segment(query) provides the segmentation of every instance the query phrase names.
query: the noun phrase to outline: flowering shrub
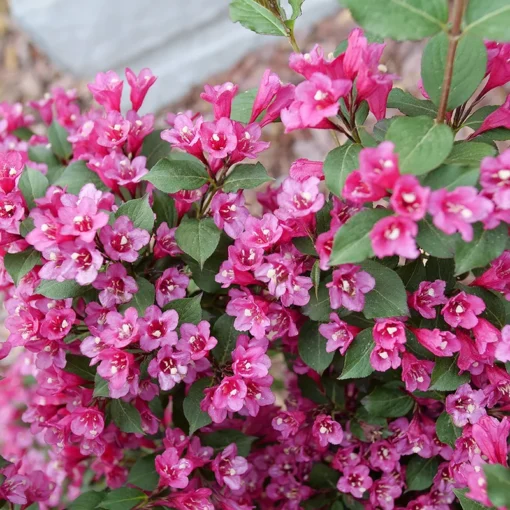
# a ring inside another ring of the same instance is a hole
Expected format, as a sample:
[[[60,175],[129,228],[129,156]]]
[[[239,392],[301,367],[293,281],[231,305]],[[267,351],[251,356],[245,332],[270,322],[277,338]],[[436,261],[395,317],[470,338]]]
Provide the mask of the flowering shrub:
[[[503,106],[477,106],[486,93],[510,80],[510,7],[507,0],[454,0],[449,25],[447,0],[347,0],[354,17],[367,32],[357,29],[327,58],[319,46],[302,55],[293,33],[303,0],[290,0],[292,14],[286,15],[278,0],[233,0],[231,17],[254,31],[289,37],[295,51],[289,59],[298,85],[284,84],[268,69],[257,90],[240,93],[233,83],[207,87],[201,97],[213,107],[210,119],[190,111],[168,116],[166,129],[154,130],[154,115],[137,113],[156,78],[148,69],[126,72],[131,109],[121,113],[123,82],[115,72],[100,73],[88,87],[98,106],[81,112],[74,93],[56,89],[43,100],[29,103],[40,121],[19,105],[0,104],[0,193],[1,287],[6,298],[8,340],[1,344],[0,358],[13,352],[0,385],[0,502],[8,509],[298,509],[445,510],[451,508],[510,507],[508,457],[510,393],[510,242],[510,149],[499,153],[495,141],[510,140],[510,97]],[[281,120],[286,130],[327,128],[340,143],[323,162],[300,159],[292,165],[288,179],[268,184],[257,194],[261,212],[243,192],[272,181],[260,163],[249,163],[270,145],[262,139],[264,126]],[[381,61],[384,45],[379,38],[414,39],[429,37],[422,63],[422,100],[392,86],[395,78]],[[387,118],[387,107],[404,114]]]

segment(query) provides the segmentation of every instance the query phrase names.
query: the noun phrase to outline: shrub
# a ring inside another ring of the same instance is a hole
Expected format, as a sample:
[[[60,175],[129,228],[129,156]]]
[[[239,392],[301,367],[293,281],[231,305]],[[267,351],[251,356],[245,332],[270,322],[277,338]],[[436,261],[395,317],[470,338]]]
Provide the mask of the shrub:
[[[304,0],[291,0],[288,16],[278,0],[233,0],[231,17],[254,31],[288,37],[294,49],[289,61],[299,84],[284,84],[268,69],[257,89],[241,93],[233,83],[206,87],[201,97],[213,107],[212,119],[190,112],[167,116],[167,129],[155,130],[153,115],[137,113],[156,78],[147,68],[136,74],[127,68],[131,110],[120,112],[124,83],[115,72],[100,73],[88,87],[98,106],[81,112],[74,93],[59,89],[29,106],[38,113],[38,121],[20,105],[0,104],[0,196],[1,284],[5,297],[9,335],[0,350],[1,358],[15,350],[0,385],[1,419],[0,502],[10,509],[288,509],[428,509],[509,507],[508,437],[509,433],[510,289],[510,150],[499,152],[496,142],[510,139],[510,97],[503,106],[477,106],[488,92],[510,80],[510,7],[506,0],[454,0],[449,24],[447,0],[346,0],[359,27],[328,57],[319,46],[302,55],[293,32]],[[328,129],[339,143],[323,162],[298,159],[283,182],[273,182],[256,158],[270,145],[262,139],[265,126],[281,120],[287,132],[299,129]],[[381,62],[383,37],[400,40],[429,38],[422,58],[422,100],[393,86],[395,78]],[[260,215],[243,191],[259,187]],[[404,114],[387,118],[387,107]]]

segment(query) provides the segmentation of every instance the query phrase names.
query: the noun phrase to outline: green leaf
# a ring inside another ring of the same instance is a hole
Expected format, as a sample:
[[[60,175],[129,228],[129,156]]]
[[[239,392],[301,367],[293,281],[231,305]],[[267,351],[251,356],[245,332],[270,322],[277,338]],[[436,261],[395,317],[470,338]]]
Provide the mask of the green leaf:
[[[304,375],[298,375],[298,386],[301,392],[302,396],[312,401],[317,404],[326,404],[330,401],[328,399],[320,389],[315,380],[308,376]]]
[[[438,279],[446,281],[446,291],[449,292],[454,288],[456,281],[453,275],[454,273],[454,261],[451,259],[442,259],[434,257],[430,257],[427,262],[426,267],[426,281],[434,281]]]
[[[136,277],[136,282],[139,290],[134,294],[132,300],[124,304],[119,307],[119,311],[124,312],[127,308],[133,307],[137,310],[140,317],[143,317],[147,308],[155,303],[155,290],[154,285],[144,278],[140,277]]]
[[[53,153],[50,148],[45,145],[34,145],[28,147],[28,156],[30,161],[38,163],[42,163],[47,164],[48,168],[60,166],[60,163]]]
[[[176,242],[181,249],[195,260],[203,267],[204,263],[214,252],[219,242],[221,233],[215,224],[212,218],[205,218],[200,220],[193,218],[186,218],[181,223],[177,229],[175,235]]]
[[[283,36],[287,36],[287,31],[286,27],[282,21],[268,9],[259,4],[254,0],[233,0],[230,5],[230,16],[233,22],[238,22],[246,28],[260,34]]]
[[[407,415],[413,409],[414,403],[413,398],[401,389],[394,387],[383,386],[377,388],[360,401],[369,414],[380,417],[387,418],[396,418]]]
[[[381,208],[375,209],[366,209],[356,214],[347,221],[344,225],[340,227],[335,236],[330,259],[330,265],[339,265],[349,263],[359,263],[374,255],[370,237],[370,233],[375,225],[379,220],[392,214],[392,211]]]
[[[178,221],[178,215],[173,198],[169,196],[169,195],[158,190],[153,190],[153,210],[156,217],[155,219],[156,227],[159,227],[161,223],[166,222],[169,228],[172,228],[176,226]]]
[[[251,117],[253,105],[257,94],[258,90],[257,88],[253,88],[238,94],[234,98],[232,104],[231,119],[239,122],[248,123]]]
[[[179,316],[179,326],[185,323],[197,324],[202,320],[201,295],[198,295],[191,298],[185,298],[173,300],[164,307],[164,310],[175,310]]]
[[[327,322],[329,319],[329,315],[331,312],[330,300],[329,295],[329,290],[326,286],[326,282],[321,282],[316,293],[311,293],[309,302],[302,309],[303,314],[315,321]]]
[[[484,464],[483,468],[487,481],[487,492],[490,500],[494,506],[508,508],[510,507],[510,470],[502,465],[500,464]]]
[[[480,222],[473,226],[474,232],[473,240],[469,243],[459,240],[456,246],[455,261],[455,274],[459,275],[479,267],[484,267],[500,255],[504,251],[508,235],[508,229],[505,224],[501,224],[493,230],[485,230]]]
[[[4,257],[4,265],[6,270],[13,280],[16,287],[19,283],[19,281],[37,265],[41,263],[40,253],[32,248],[29,248],[20,253],[6,253]]]
[[[452,80],[448,101],[447,110],[450,111],[464,103],[471,97],[485,76],[487,61],[487,51],[481,38],[464,34],[459,41],[455,55]],[[422,59],[421,73],[424,87],[433,103],[439,105],[447,58],[449,39],[447,33],[441,33],[432,38],[425,48]]]
[[[101,179],[98,174],[89,169],[84,161],[76,161],[69,164],[56,179],[53,183],[54,184],[61,187],[66,188],[67,192],[73,194],[78,195],[83,187],[87,184],[92,183],[98,190],[106,190],[107,188]]]
[[[97,372],[94,379],[94,388],[93,397],[100,397],[109,398],[110,396],[108,384],[107,380],[102,378]]]
[[[479,129],[488,115],[492,114],[495,111],[501,106],[498,105],[487,105],[489,106],[484,106],[475,111],[472,115],[468,117],[465,123],[464,121],[463,127],[469,127],[475,131]]]
[[[162,129],[158,130],[155,130],[145,137],[142,146],[141,155],[147,157],[146,168],[149,170],[160,160],[170,154],[171,150],[171,144],[161,138]]]
[[[115,489],[108,493],[101,503],[101,508],[109,510],[129,510],[143,502],[147,501],[148,497],[143,492],[138,489],[125,487]]]
[[[336,470],[329,466],[323,463],[314,463],[308,479],[309,484],[312,488],[317,490],[324,489],[335,489],[336,491],[336,486],[340,477],[340,473]]]
[[[446,190],[451,191],[460,186],[476,186],[479,178],[480,172],[479,164],[474,166],[443,165],[427,174],[422,179],[422,184],[429,187],[433,190],[441,189],[445,188]]]
[[[361,150],[362,146],[358,144],[346,144],[336,148],[329,152],[324,162],[324,171],[327,188],[336,196],[341,197],[343,188],[348,175],[358,168],[358,157]]]
[[[422,281],[426,280],[426,272],[425,267],[421,258],[419,258],[403,266],[399,267],[396,271],[398,275],[401,279],[407,291],[412,292],[416,291]]]
[[[483,158],[490,156],[495,156],[496,150],[491,145],[478,142],[462,142],[458,143],[455,143],[450,154],[445,160],[445,164],[470,166],[471,165],[479,165]]]
[[[369,376],[374,370],[370,362],[370,355],[375,345],[372,334],[372,328],[367,328],[359,333],[355,338],[353,342],[349,347],[346,353],[343,369],[339,379],[343,380],[348,379],[357,379]]]
[[[67,506],[67,510],[92,510],[98,508],[100,504],[106,496],[106,492],[89,491],[82,494],[68,505]]]
[[[249,455],[253,442],[259,439],[255,436],[249,436],[236,429],[223,429],[211,433],[205,434],[200,437],[202,445],[211,447],[217,450],[224,450],[229,444],[236,443],[238,450],[238,455],[245,457]]]
[[[241,164],[236,166],[230,175],[226,179],[223,186],[223,191],[228,193],[237,191],[241,189],[250,189],[255,188],[265,183],[274,180],[270,177],[269,177],[266,170],[262,164],[256,163],[255,165],[249,164]]]
[[[418,246],[434,257],[443,258],[453,258],[455,253],[455,248],[457,240],[459,237],[457,234],[453,235],[448,235],[436,228],[432,223],[431,219],[428,216],[419,222],[419,231],[416,239]]]
[[[393,108],[397,109],[404,114],[411,117],[420,116],[424,115],[433,118],[437,117],[437,108],[430,100],[421,100],[415,97],[410,93],[398,88],[394,88],[390,93],[387,104],[387,108]]]
[[[463,510],[486,510],[489,508],[467,497],[466,494],[470,489],[454,489],[453,491],[458,499]]]
[[[132,433],[145,434],[141,424],[141,417],[139,412],[132,404],[119,399],[112,399],[110,406],[110,410],[113,421],[121,431],[128,433]]]
[[[55,155],[64,160],[69,159],[72,154],[72,145],[67,139],[69,135],[68,131],[56,121],[54,119],[52,123],[48,129],[48,138],[52,149]]]
[[[508,0],[470,0],[467,7],[465,15],[466,26],[464,32],[477,36],[484,39],[506,42],[510,41],[510,5]]]
[[[80,286],[75,280],[66,280],[62,282],[59,282],[55,280],[42,280],[35,292],[51,299],[62,299],[78,297],[86,292],[91,288],[88,286]]]
[[[175,193],[182,190],[192,190],[197,189],[209,182],[209,176],[203,164],[197,159],[192,160],[171,159],[167,157],[158,161],[150,171],[142,178],[152,183],[158,189],[167,193]]]
[[[66,359],[66,365],[64,368],[65,371],[76,375],[87,381],[94,381],[96,374],[96,367],[90,365],[90,359],[86,357],[79,355],[67,354]]]
[[[397,40],[416,40],[431,36],[446,28],[448,17],[448,9],[446,0],[347,0],[344,2],[350,10],[355,21],[365,29],[382,37],[386,37]]]
[[[231,354],[236,346],[236,340],[240,333],[234,328],[234,324],[235,318],[225,314],[217,319],[212,329],[212,335],[217,339],[218,343],[212,350],[212,354],[220,366],[222,366],[231,361]]]
[[[454,449],[456,440],[462,435],[462,429],[454,425],[450,415],[444,411],[438,418],[436,422],[436,433],[438,437],[441,442],[450,446]]]
[[[197,430],[210,424],[212,421],[208,413],[201,410],[200,405],[201,402],[204,398],[204,389],[212,385],[212,378],[207,377],[198,380],[192,384],[187,395],[184,400],[183,405],[184,414],[189,424],[189,434],[191,435]]]
[[[304,0],[289,0],[289,4],[291,5],[292,9],[292,13],[291,20],[296,20],[302,13],[302,5],[304,2]]]
[[[138,199],[130,200],[121,205],[115,213],[115,217],[118,218],[121,216],[128,216],[133,223],[134,227],[147,230],[150,234],[152,231],[154,224],[154,214],[149,204],[149,195],[147,194],[143,197]]]
[[[469,294],[475,295],[481,298],[486,303],[486,308],[482,315],[482,317],[488,320],[500,329],[507,325],[507,310],[508,302],[501,293],[488,290],[480,287],[457,284],[458,288]]]
[[[467,373],[460,375],[456,357],[441,358],[437,357],[435,365],[431,377],[431,383],[430,390],[445,391],[454,391],[461,385],[469,381],[469,374]]]
[[[437,473],[440,462],[437,457],[427,458],[423,458],[416,455],[413,455],[406,469],[406,478],[407,490],[412,491],[418,491],[427,489],[433,484],[433,479]]]
[[[320,262],[319,260],[316,260],[311,270],[310,275],[314,288],[315,292],[315,296],[318,297],[318,294],[320,282],[321,277]]]
[[[155,468],[155,460],[156,454],[138,458],[131,470],[127,482],[146,491],[152,491],[156,489],[158,485],[160,477]]]
[[[429,117],[422,116],[418,117],[398,117],[391,124],[386,134],[386,139],[395,143],[395,150],[399,155],[399,165],[401,173],[408,174],[421,175],[439,166],[450,153],[453,146],[454,136],[450,128],[444,124],[437,124]]]
[[[35,134],[32,130],[27,127],[21,127],[12,131],[11,134],[21,140],[25,141],[29,141],[31,137]]]
[[[481,134],[474,138],[477,142],[489,143],[493,143],[495,141],[505,141],[510,140],[510,129],[504,128],[496,128],[491,130],[485,131]]]
[[[49,185],[48,180],[40,171],[27,167],[23,170],[18,185],[18,186],[26,201],[28,208],[31,209],[36,206],[35,199],[43,197]]]
[[[369,273],[375,279],[376,283],[375,288],[365,295],[365,304],[363,312],[366,318],[370,319],[378,317],[381,318],[386,317],[405,316],[409,316],[409,310],[407,304],[407,297],[404,285],[402,281],[396,272],[376,262],[367,260],[361,264],[362,269]]]
[[[312,321],[307,321],[301,328],[298,341],[298,348],[299,354],[304,363],[320,374],[330,365],[334,357],[334,352],[330,353],[326,352],[326,345],[327,341],[319,332],[319,324]]]

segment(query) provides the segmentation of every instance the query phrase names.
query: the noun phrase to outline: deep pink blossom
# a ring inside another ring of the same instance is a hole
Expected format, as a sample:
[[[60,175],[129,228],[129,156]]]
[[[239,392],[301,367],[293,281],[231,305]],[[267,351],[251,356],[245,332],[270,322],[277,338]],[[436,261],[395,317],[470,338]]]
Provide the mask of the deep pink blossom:
[[[156,357],[149,364],[148,371],[151,376],[158,379],[161,388],[166,391],[171,389],[186,376],[190,359],[189,353],[184,351],[177,351],[168,345],[164,345],[158,352]]]
[[[112,71],[109,71],[105,73],[99,73],[97,74],[94,82],[88,84],[88,88],[92,94],[97,103],[104,107],[106,111],[120,111],[120,104],[123,86],[123,82],[116,73]]]
[[[485,310],[486,306],[483,300],[477,296],[472,295],[461,291],[447,301],[441,312],[446,322],[453,328],[460,326],[469,330],[478,324],[478,316]]]
[[[503,417],[501,421],[494,417],[488,416],[483,416],[472,426],[472,435],[483,455],[486,456],[490,463],[501,464],[508,467],[508,452],[507,441],[510,431],[510,422],[508,417]]]
[[[230,119],[224,117],[215,122],[204,122],[200,127],[200,135],[205,152],[206,151],[213,157],[219,159],[224,159],[235,150],[238,142],[234,129],[234,125]]]
[[[181,349],[189,351],[192,360],[197,360],[207,356],[209,352],[216,346],[218,342],[216,338],[210,334],[210,323],[206,321],[202,321],[197,325],[185,323],[180,326],[180,340],[179,345]]]
[[[156,300],[159,306],[162,307],[173,300],[183,298],[186,296],[186,289],[189,283],[189,278],[175,267],[172,267],[165,270],[160,278],[156,282]]]
[[[463,427],[469,423],[473,424],[477,423],[482,416],[487,415],[484,407],[485,397],[483,390],[473,390],[470,385],[466,383],[460,386],[455,393],[446,397],[446,410],[451,416],[454,423],[457,427]]]
[[[155,460],[155,467],[160,477],[161,485],[179,489],[183,489],[187,487],[189,482],[188,476],[190,475],[193,469],[193,465],[191,461],[185,458],[180,458],[180,457],[175,448],[169,447],[162,454],[157,456]]]
[[[324,196],[318,189],[319,179],[315,177],[310,177],[302,181],[296,181],[291,178],[286,179],[283,184],[280,192],[277,197],[278,204],[282,213],[284,213],[283,218],[300,218],[316,212],[320,210],[324,204]]]
[[[387,256],[398,255],[410,259],[414,259],[418,257],[420,253],[417,248],[415,238],[418,232],[418,225],[411,220],[405,217],[397,217],[391,216],[380,219],[374,226],[370,234],[373,251],[378,258],[383,258]]]
[[[143,103],[143,102],[148,91],[155,82],[157,78],[152,73],[150,69],[144,68],[136,75],[130,68],[126,68],[125,72],[127,81],[130,86],[130,98],[133,110],[138,111]]]
[[[211,201],[211,209],[213,213],[213,218],[217,227],[222,230],[228,235],[234,239],[238,238],[244,230],[246,220],[249,215],[249,211],[244,205],[245,201],[242,194],[234,193],[217,193]]]
[[[370,201],[376,202],[386,196],[387,192],[383,187],[374,182],[369,181],[365,179],[360,171],[354,171],[349,174],[345,182],[342,192],[342,196],[349,201],[360,205]]]
[[[128,302],[132,299],[134,293],[138,292],[138,287],[133,277],[127,275],[127,271],[125,267],[119,263],[114,264],[110,264],[105,272],[99,274],[92,284],[96,289],[100,290],[99,299],[102,305],[107,307]]]
[[[404,352],[402,360],[402,378],[405,383],[407,391],[413,392],[417,390],[423,391],[427,391],[430,385],[431,380],[430,378],[432,370],[434,367],[434,362],[425,360],[419,360],[412,353]]]
[[[337,445],[341,443],[343,438],[343,431],[341,425],[329,416],[322,413],[315,418],[312,428],[312,436],[319,441],[320,446],[325,447],[329,444]]]
[[[460,350],[460,343],[456,336],[452,333],[447,331],[442,331],[436,328],[432,330],[426,329],[417,329],[413,330],[418,340],[424,347],[437,356],[442,357],[449,357]]]
[[[354,339],[355,329],[340,319],[336,313],[331,313],[329,317],[331,322],[319,325],[319,333],[327,339],[326,350],[328,352],[332,352],[339,350],[340,354],[345,355],[348,348]]]
[[[394,184],[393,191],[390,201],[392,208],[398,215],[407,217],[414,221],[418,221],[424,217],[427,211],[430,194],[430,188],[421,186],[417,178],[412,175],[403,175],[398,178]]]
[[[312,161],[304,158],[300,158],[293,162],[291,166],[289,171],[289,175],[293,180],[303,182],[301,181],[305,181],[311,177],[315,177],[323,181],[325,177],[323,171],[323,162],[319,161]]]
[[[427,282],[429,281],[420,282],[418,290],[411,294],[409,301],[410,306],[420,313],[425,318],[430,319],[434,319],[437,313],[434,307],[446,303],[447,299],[444,294],[446,286],[446,282],[442,280],[436,280],[433,282]]]
[[[282,236],[283,230],[279,223],[278,219],[273,214],[265,213],[261,219],[249,216],[245,224],[245,230],[240,239],[245,246],[249,248],[266,248],[276,243],[280,238]]]
[[[140,318],[140,347],[146,351],[151,351],[161,346],[168,345],[175,345],[177,342],[177,333],[175,332],[178,322],[178,313],[174,310],[170,310],[163,312],[156,306],[152,305],[146,309],[144,316]]]
[[[429,211],[433,218],[433,222],[435,226],[447,234],[451,235],[458,231],[465,242],[470,242],[473,237],[473,229],[471,224],[484,219],[493,211],[493,205],[491,201],[479,195],[475,187],[463,186],[451,191],[440,189],[432,192],[430,198],[429,207]]]
[[[333,272],[333,280],[326,285],[329,290],[330,299],[332,308],[336,309],[342,306],[353,311],[361,311],[365,303],[365,294],[374,289],[375,285],[375,280],[367,271],[362,271],[360,267],[352,264],[344,264]]]
[[[150,239],[149,233],[145,230],[139,228],[135,228],[131,220],[126,216],[121,216],[115,220],[113,226],[107,225],[101,229],[99,236],[107,255],[114,261],[119,261],[134,262],[138,257],[138,251],[148,243]]]
[[[230,443],[214,460],[211,466],[217,482],[221,486],[227,485],[232,491],[240,490],[242,477],[248,470],[248,463],[246,459],[237,455],[237,445],[234,443]]]
[[[353,466],[348,466],[344,469],[343,474],[340,478],[337,484],[337,489],[341,492],[351,494],[357,498],[361,498],[366,491],[372,486],[373,482],[372,478],[369,475],[370,470],[367,466],[360,464]]]
[[[363,179],[374,185],[387,189],[392,189],[399,176],[398,156],[394,151],[395,146],[392,142],[386,141],[374,148],[370,147],[362,149],[359,155],[359,170]]]

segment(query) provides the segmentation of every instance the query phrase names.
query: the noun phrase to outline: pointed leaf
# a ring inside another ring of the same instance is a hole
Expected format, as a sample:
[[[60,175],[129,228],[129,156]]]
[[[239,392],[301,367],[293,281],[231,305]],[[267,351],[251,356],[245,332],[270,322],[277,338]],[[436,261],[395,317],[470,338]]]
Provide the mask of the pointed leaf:
[[[375,345],[372,334],[372,328],[367,328],[359,333],[355,338],[353,342],[349,347],[346,353],[343,369],[339,379],[343,380],[348,379],[354,379],[363,378],[369,376],[374,370],[370,363],[370,355]]]
[[[230,16],[233,22],[238,22],[246,28],[260,34],[286,36],[287,32],[286,28],[282,21],[272,12],[258,3],[254,0],[233,0],[230,5]]]
[[[358,144],[346,144],[336,148],[329,152],[324,162],[324,172],[327,186],[330,191],[337,196],[341,198],[343,188],[348,175],[358,168],[358,157],[361,150],[362,146]]]
[[[113,421],[121,431],[128,433],[132,433],[145,434],[141,424],[141,417],[139,412],[132,404],[119,399],[112,399],[110,406],[110,410]]]
[[[213,254],[219,242],[221,233],[215,224],[212,218],[207,218],[199,220],[194,218],[187,218],[181,222],[177,229],[175,235],[176,242],[181,249],[195,260],[203,267],[204,262]]]
[[[192,385],[187,395],[184,400],[183,405],[184,414],[189,424],[189,434],[191,435],[197,430],[210,424],[212,421],[208,413],[201,410],[200,405],[201,402],[204,398],[204,389],[212,385],[212,379],[208,377],[200,379],[194,383]]]
[[[237,165],[232,172],[226,179],[223,186],[223,191],[228,193],[237,191],[241,189],[250,189],[258,187],[260,185],[273,180],[268,174],[266,170],[262,164],[258,163],[254,165],[246,164]]]
[[[311,368],[320,374],[330,365],[334,357],[334,352],[330,353],[326,352],[326,345],[327,341],[319,332],[319,324],[315,322],[309,321],[302,326],[299,334],[298,345],[299,354],[302,360]]]
[[[36,266],[41,263],[41,253],[31,248],[28,248],[22,252],[13,254],[7,252],[4,257],[4,265],[6,270],[13,280],[15,285],[18,285],[20,280]]]
[[[18,186],[26,201],[28,207],[31,209],[36,206],[35,199],[43,197],[49,185],[48,179],[39,171],[28,167],[26,167],[23,171],[19,180]]]
[[[118,218],[121,216],[128,216],[133,223],[134,227],[147,230],[150,234],[152,231],[154,224],[154,214],[149,204],[149,196],[147,193],[145,196],[139,199],[130,200],[121,205],[115,213],[115,217]]]

